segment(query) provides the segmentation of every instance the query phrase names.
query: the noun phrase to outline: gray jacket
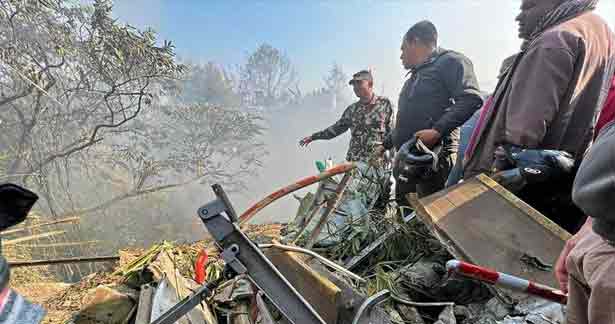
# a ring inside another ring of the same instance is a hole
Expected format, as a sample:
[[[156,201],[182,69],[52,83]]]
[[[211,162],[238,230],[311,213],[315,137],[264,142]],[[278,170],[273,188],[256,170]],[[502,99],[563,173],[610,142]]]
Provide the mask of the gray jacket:
[[[459,138],[459,127],[467,121],[482,105],[482,98],[471,60],[459,53],[438,48],[431,57],[424,63],[417,66],[411,70],[411,76],[405,83],[400,93],[396,123],[391,135],[385,142],[386,149],[394,147],[398,149],[413,137],[416,132],[425,129],[436,129],[442,136],[445,151],[456,152]]]
[[[587,215],[593,218],[593,230],[599,235],[611,242],[615,242],[615,126],[615,122],[611,122],[610,124],[604,127],[599,136],[585,157],[576,176],[573,189],[573,200]]]

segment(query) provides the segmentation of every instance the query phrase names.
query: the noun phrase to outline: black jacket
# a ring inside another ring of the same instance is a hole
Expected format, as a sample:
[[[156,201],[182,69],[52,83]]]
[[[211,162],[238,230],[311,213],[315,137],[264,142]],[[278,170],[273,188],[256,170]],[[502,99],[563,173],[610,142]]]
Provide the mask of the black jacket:
[[[602,128],[598,137],[587,153],[582,162],[574,182],[572,195],[574,201],[585,213],[593,218],[593,228],[594,232],[615,245],[615,214],[613,211],[615,208],[615,176],[615,122],[611,122]]]
[[[395,128],[385,142],[385,147],[389,149],[394,146],[397,150],[406,142],[412,138],[417,131],[425,129],[435,129],[443,136],[444,152],[457,152],[459,137],[459,127],[472,116],[474,112],[482,106],[483,102],[472,62],[460,53],[441,49],[437,49],[431,57],[424,63],[410,70],[411,77],[405,82],[400,94]]]

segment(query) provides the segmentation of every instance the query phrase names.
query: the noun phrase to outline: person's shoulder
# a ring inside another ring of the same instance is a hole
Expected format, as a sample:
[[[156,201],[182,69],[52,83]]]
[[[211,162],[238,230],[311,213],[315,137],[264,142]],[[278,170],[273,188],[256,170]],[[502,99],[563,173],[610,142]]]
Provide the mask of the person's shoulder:
[[[344,111],[345,115],[347,113],[351,113],[356,110],[360,103],[360,101],[356,101],[347,106]]]
[[[532,47],[532,48],[537,49],[562,49],[573,50],[578,46],[579,42],[582,38],[578,34],[571,30],[559,26],[559,27],[554,28],[546,31],[541,35],[537,38]]]
[[[376,102],[383,106],[392,111],[392,103],[390,99],[384,96],[377,96]]]
[[[472,64],[471,60],[468,57],[461,53],[453,50],[446,50],[444,54],[443,53],[439,61],[438,62],[441,66],[448,67],[452,65],[465,65]]]
[[[583,44],[593,39],[602,39],[594,36],[603,34],[606,36],[611,33],[607,23],[598,15],[592,12],[589,12],[564,22],[543,32],[537,39],[535,46],[539,48],[548,49],[566,49],[573,51],[578,48],[583,48],[578,44]]]
[[[391,102],[389,98],[385,96],[377,96],[376,100],[378,103],[391,104]]]

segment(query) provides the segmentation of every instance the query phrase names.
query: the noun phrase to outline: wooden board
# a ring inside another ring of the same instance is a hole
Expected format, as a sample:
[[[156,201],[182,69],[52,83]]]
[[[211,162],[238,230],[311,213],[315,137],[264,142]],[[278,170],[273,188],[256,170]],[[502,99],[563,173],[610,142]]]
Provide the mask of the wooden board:
[[[323,319],[328,324],[333,324],[337,323],[338,315],[338,307],[341,290],[334,284],[326,278],[313,270],[305,263],[302,256],[295,253],[272,248],[265,250],[265,254],[282,274],[316,311]]]
[[[472,263],[531,280],[554,287],[558,287],[557,282],[552,272],[541,270],[521,260],[524,255],[537,258],[545,263],[554,265],[570,234],[522,201],[485,175],[481,175],[419,200],[418,214],[423,220],[439,237],[455,257]]]
[[[366,297],[335,273],[329,270],[313,257],[301,254],[273,249],[268,249],[263,252],[285,277],[314,308],[328,324],[352,324],[354,318],[361,305],[365,301]],[[393,324],[382,307],[376,305],[359,324]]]

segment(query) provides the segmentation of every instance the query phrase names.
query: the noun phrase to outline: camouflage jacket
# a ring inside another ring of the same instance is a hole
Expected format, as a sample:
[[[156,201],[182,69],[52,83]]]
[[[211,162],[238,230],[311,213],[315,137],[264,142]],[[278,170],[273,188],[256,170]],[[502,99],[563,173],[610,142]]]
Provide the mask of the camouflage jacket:
[[[383,143],[385,138],[391,131],[393,110],[390,102],[387,98],[378,96],[375,100],[375,104],[364,104],[359,101],[354,103],[347,107],[342,116],[336,123],[324,130],[313,134],[312,139],[316,140],[331,139],[340,135],[350,129],[351,131],[351,137],[346,159],[349,161],[359,161],[368,162],[372,157],[372,153],[376,145]]]

